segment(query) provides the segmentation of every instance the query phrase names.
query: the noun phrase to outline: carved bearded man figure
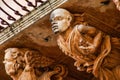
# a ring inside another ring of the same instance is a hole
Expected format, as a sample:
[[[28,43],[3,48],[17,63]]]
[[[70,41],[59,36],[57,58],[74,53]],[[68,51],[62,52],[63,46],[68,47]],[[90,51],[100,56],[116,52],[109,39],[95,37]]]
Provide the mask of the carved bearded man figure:
[[[67,74],[67,69],[64,65],[58,64],[52,65],[55,61],[52,59],[45,56],[41,55],[38,51],[25,48],[9,48],[5,50],[5,55],[3,63],[5,64],[5,69],[7,74],[14,80],[63,80],[64,76],[65,78]]]
[[[6,49],[5,52],[6,53],[4,59],[3,63],[5,64],[5,69],[7,74],[11,76],[13,79],[14,80],[18,80],[18,78],[21,74],[23,70],[23,69],[25,66],[24,61],[24,57],[23,59],[24,54],[22,54],[22,52],[17,48],[8,48],[10,49]]]
[[[81,15],[75,14],[75,15],[64,9],[60,8],[58,8],[51,13],[50,18],[52,25],[52,29],[54,33],[59,33],[59,35],[57,41],[58,45],[63,52],[67,55],[74,59],[75,61],[74,65],[78,68],[76,69],[80,71],[85,71],[91,73],[95,76],[95,80],[120,80],[120,44],[120,40],[117,38],[112,38],[108,35],[93,27],[86,24],[83,19]]]

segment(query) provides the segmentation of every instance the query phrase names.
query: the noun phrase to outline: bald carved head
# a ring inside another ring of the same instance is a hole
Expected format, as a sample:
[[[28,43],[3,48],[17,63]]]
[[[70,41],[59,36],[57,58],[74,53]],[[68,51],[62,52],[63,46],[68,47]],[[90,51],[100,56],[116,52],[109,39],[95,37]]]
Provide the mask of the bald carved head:
[[[52,12],[50,15],[50,18],[52,26],[52,30],[54,33],[63,32],[67,29],[69,28],[67,27],[69,27],[72,20],[72,17],[70,12],[65,9],[59,8],[57,9],[56,9],[53,11]]]

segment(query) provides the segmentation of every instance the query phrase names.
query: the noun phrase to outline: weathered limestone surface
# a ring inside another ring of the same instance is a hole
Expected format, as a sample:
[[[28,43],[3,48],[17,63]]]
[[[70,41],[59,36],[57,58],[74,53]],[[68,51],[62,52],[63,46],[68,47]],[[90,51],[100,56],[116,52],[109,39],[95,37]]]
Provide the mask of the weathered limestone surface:
[[[34,49],[39,51],[40,53],[40,54],[44,55],[53,59],[58,63],[61,63],[67,65],[68,69],[68,76],[70,76],[66,79],[71,80],[89,80],[92,75],[88,74],[84,72],[81,72],[77,71],[73,64],[74,64],[74,60],[63,54],[61,50],[58,47],[56,43],[56,36],[58,35],[54,35],[52,31],[51,32],[51,27],[49,19],[49,14],[43,18],[39,20],[33,24],[28,28],[16,35],[5,43],[1,45],[0,46],[0,80],[11,80],[11,78],[5,73],[5,69],[3,63],[4,53],[5,55],[4,50],[11,47],[26,48]],[[68,10],[72,13],[85,13],[86,16],[85,17],[86,21],[91,25],[94,26],[99,29],[106,33],[107,33],[113,36],[120,37],[120,34],[118,33],[120,30],[119,26],[120,24],[120,11],[117,10],[114,4],[114,3],[111,2],[109,5],[110,6],[101,4],[101,3],[99,2],[103,0],[96,0],[96,2],[95,2],[92,0],[70,0],[64,4],[61,6],[59,6],[65,8]],[[97,3],[97,5],[93,5],[96,3]],[[104,28],[107,27],[106,26],[111,28]]]

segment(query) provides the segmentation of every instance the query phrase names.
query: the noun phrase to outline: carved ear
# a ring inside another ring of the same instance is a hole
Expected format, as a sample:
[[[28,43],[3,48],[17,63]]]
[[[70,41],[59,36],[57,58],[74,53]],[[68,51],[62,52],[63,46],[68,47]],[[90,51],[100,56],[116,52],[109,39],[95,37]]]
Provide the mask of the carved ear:
[[[72,21],[72,17],[70,16],[67,17],[70,22]]]

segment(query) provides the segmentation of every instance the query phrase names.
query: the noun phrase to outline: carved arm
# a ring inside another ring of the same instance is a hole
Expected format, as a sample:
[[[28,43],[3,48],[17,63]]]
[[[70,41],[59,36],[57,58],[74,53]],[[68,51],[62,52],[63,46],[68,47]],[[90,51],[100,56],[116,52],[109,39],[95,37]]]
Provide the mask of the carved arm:
[[[84,35],[87,35],[88,38],[89,36],[92,40],[92,42],[87,41],[89,40],[84,40],[84,39],[80,41],[80,46],[79,47],[81,50],[83,54],[87,54],[88,55],[90,53],[94,53],[100,45],[102,39],[102,35],[103,35],[101,31],[96,30],[96,28],[89,26],[80,25],[78,26],[77,27],[81,35],[84,37]],[[84,44],[84,45],[83,46],[83,44]]]

